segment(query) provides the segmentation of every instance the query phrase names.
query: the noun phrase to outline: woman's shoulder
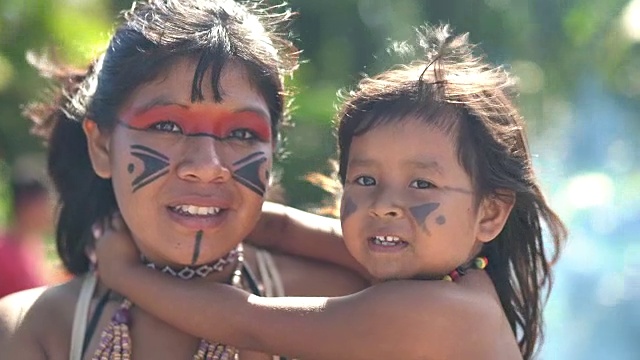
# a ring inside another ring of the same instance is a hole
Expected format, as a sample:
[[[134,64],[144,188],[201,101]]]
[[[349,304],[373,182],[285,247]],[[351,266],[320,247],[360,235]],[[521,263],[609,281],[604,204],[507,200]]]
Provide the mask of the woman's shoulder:
[[[34,338],[50,333],[52,329],[59,334],[61,329],[71,328],[76,301],[78,297],[82,279],[76,278],[56,286],[31,289],[12,294],[0,299],[0,344],[18,333],[25,333]]]
[[[368,282],[356,273],[340,266],[311,259],[258,249],[245,245],[247,260],[252,267],[259,269],[259,262],[265,259],[258,259],[257,253],[261,252],[269,257],[273,267],[282,282],[286,296],[341,296],[360,291],[368,286]]]

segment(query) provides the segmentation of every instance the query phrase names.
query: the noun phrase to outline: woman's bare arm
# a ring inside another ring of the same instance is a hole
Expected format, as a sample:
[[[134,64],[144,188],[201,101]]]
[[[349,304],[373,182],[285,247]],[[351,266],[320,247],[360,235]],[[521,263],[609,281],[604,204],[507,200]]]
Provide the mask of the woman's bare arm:
[[[33,314],[27,314],[31,310],[33,304],[38,298],[44,290],[44,288],[38,288],[10,295],[0,300],[0,352],[2,360],[46,360],[47,356],[44,350],[36,339],[33,318]],[[46,319],[39,319],[45,322]]]
[[[313,214],[277,203],[265,202],[261,218],[247,240],[254,245],[288,254],[305,257],[328,262],[345,267],[356,272],[365,278],[369,278],[369,274],[348,252],[342,238],[341,228],[339,220]]]

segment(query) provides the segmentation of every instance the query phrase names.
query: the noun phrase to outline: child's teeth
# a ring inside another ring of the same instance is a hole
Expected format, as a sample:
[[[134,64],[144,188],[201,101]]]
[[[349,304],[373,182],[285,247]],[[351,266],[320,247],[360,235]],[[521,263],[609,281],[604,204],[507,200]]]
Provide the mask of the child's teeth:
[[[400,238],[396,236],[375,236],[373,240],[375,244],[385,246],[394,246],[399,244],[400,240]]]

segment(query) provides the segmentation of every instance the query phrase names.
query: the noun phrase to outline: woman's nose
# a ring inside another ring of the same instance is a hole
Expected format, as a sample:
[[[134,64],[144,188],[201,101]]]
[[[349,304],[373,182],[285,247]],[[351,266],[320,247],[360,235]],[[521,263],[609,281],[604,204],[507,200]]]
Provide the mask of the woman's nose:
[[[177,169],[177,174],[182,180],[203,182],[207,183],[212,182],[223,182],[228,181],[231,177],[231,172],[220,157],[216,147],[218,141],[212,138],[211,137],[195,137],[188,139],[189,143],[188,149],[186,149],[183,158],[178,162]]]

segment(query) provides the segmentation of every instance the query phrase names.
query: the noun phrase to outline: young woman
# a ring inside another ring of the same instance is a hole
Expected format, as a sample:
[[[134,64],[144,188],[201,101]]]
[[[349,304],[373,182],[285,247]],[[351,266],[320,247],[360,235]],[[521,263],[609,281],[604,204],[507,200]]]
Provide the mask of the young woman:
[[[49,170],[61,199],[55,240],[63,263],[77,278],[65,284],[45,290],[18,294],[0,302],[0,353],[3,359],[128,359],[193,359],[214,358],[268,359],[272,356],[234,348],[188,335],[140,309],[96,279],[90,256],[93,246],[93,224],[108,221],[115,210],[122,214],[143,257],[145,264],[203,287],[219,282],[230,283],[257,295],[346,295],[366,286],[359,276],[333,266],[242,247],[241,242],[249,234],[260,216],[286,103],[282,79],[295,68],[295,51],[289,42],[275,35],[279,24],[287,21],[288,13],[251,4],[242,5],[230,0],[152,0],[135,3],[113,35],[107,50],[86,72],[41,69],[61,82],[61,91],[53,101],[31,107],[28,113],[49,143]],[[111,318],[131,320],[127,327],[109,325]]]

